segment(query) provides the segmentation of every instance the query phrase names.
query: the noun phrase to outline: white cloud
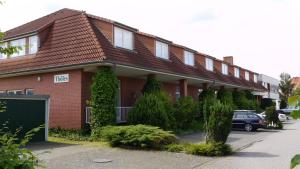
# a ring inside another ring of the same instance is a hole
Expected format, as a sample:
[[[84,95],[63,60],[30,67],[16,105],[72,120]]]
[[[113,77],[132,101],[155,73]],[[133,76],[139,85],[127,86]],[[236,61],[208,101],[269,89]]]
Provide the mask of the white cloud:
[[[254,71],[277,77],[283,71],[289,72],[293,75],[300,75],[299,64],[300,51],[299,47],[300,41],[300,22],[299,18],[300,14],[300,1],[296,0],[197,0],[188,0],[184,1],[176,0],[168,1],[154,0],[150,1],[130,0],[127,1],[121,0],[34,0],[6,0],[6,3],[0,7],[0,29],[7,30],[65,7],[70,8],[87,11],[89,13],[115,20],[133,27],[137,28],[142,31],[156,35],[205,53],[209,54],[221,59],[224,56],[231,55],[235,57],[235,63],[243,67],[248,68]]]

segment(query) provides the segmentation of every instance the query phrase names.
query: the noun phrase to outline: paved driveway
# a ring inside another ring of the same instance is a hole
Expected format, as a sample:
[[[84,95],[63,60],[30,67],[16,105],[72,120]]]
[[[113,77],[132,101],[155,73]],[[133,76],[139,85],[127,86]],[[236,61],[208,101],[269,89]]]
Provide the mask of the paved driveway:
[[[272,151],[273,147],[282,147],[282,143],[286,142],[285,135],[290,131],[299,132],[300,130],[296,130],[296,126],[300,128],[300,121],[295,124],[287,124],[287,130],[278,132],[273,130],[267,131],[251,132],[249,133],[241,131],[233,131],[230,135],[228,141],[234,148],[242,151],[242,152],[229,157],[221,158],[214,158],[194,156],[181,153],[173,153],[157,151],[146,151],[126,150],[117,148],[101,147],[92,147],[77,145],[48,143],[44,144],[39,144],[31,146],[35,153],[39,154],[39,158],[44,161],[47,168],[54,169],[73,169],[80,168],[91,169],[95,168],[116,169],[180,169],[203,168],[237,168],[242,168],[245,166],[239,167],[234,167],[234,161],[236,160],[243,161],[240,159],[251,160],[247,163],[255,163],[255,159],[263,159],[276,157],[278,161],[278,157],[285,158],[284,166],[292,154],[286,157],[278,156],[279,150],[278,150],[277,154],[271,153],[266,153],[266,149],[258,150],[268,144],[267,148]],[[202,141],[204,137],[201,133],[197,134],[182,136],[182,141],[197,142]],[[107,163],[96,163],[92,161],[96,159],[110,159],[114,161]],[[267,139],[274,135],[278,141],[274,142]],[[260,146],[254,150],[248,151],[251,148],[256,144],[260,144]],[[300,145],[300,138],[296,144],[296,142],[291,143],[295,146]],[[290,134],[289,139],[293,140],[296,135]],[[300,133],[293,133],[298,135],[300,137]],[[222,166],[224,162],[227,166]],[[278,138],[282,138],[279,142]]]

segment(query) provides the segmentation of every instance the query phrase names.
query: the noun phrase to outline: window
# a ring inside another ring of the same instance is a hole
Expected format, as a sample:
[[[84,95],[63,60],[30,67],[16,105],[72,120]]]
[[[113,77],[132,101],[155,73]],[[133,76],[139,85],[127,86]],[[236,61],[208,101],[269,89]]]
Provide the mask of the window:
[[[0,95],[3,94],[5,94],[5,91],[1,90],[0,91]]]
[[[0,53],[0,61],[2,59],[6,59],[7,57],[7,55],[5,54]],[[0,46],[2,48],[6,48],[7,47],[7,43],[5,42],[6,43],[2,43]]]
[[[117,47],[125,48],[126,49],[133,50],[133,33],[129,31],[115,27],[114,30],[114,45]]]
[[[21,49],[19,49],[19,51],[11,55],[11,57],[16,57],[25,55],[25,46],[26,42],[25,38],[22,39],[14,40],[10,42],[11,46],[16,47],[21,47]]]
[[[234,68],[234,74],[236,78],[239,78],[240,77],[240,73],[239,68]]]
[[[175,91],[176,100],[180,99],[181,96],[180,91],[180,87],[178,86],[176,86],[176,93]]]
[[[223,63],[222,64],[222,72],[224,75],[228,75],[228,65]]]
[[[249,72],[245,71],[245,78],[248,82],[250,80],[249,76]]]
[[[25,89],[25,94],[28,95],[34,95],[34,89]]]
[[[209,58],[206,58],[206,69],[210,71],[213,71],[214,65],[213,64],[213,60]]]
[[[29,37],[29,46],[28,44],[29,50],[29,54],[33,54],[37,52],[38,50],[38,36],[34,35],[36,36],[33,36]]]
[[[158,41],[156,41],[156,56],[164,59],[168,59],[169,57],[169,53],[168,44],[163,43]]]
[[[190,52],[186,51],[184,51],[184,63],[191,66],[194,66],[194,54]]]
[[[92,107],[86,107],[86,122],[87,124],[91,123],[91,115]]]
[[[254,73],[253,78],[254,82],[257,83],[258,79],[257,75],[255,74]]]
[[[9,95],[22,95],[23,93],[23,91],[21,90],[8,90],[7,93]]]

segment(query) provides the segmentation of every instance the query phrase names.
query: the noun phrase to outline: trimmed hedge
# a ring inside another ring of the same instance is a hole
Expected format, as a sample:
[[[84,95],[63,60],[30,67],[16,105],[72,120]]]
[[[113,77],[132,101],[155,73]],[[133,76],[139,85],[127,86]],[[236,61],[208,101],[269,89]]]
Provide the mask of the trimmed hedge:
[[[111,67],[101,67],[93,78],[92,91],[91,101],[92,111],[91,115],[92,119],[91,124],[92,128],[96,128],[101,127],[107,125],[111,125],[116,123],[116,109],[115,111],[118,85],[118,81],[116,76]]]
[[[161,92],[156,92],[154,93],[144,94],[137,102],[132,110],[129,112],[128,117],[128,123],[131,124],[142,124],[156,126],[166,129],[172,128],[175,122],[173,115],[171,113],[173,109],[172,106],[170,99],[167,95]]]
[[[172,144],[177,142],[177,137],[173,134],[171,132],[162,130],[158,127],[149,126],[145,125],[130,125],[128,126],[109,126],[97,129],[93,134],[92,137],[95,138],[100,138],[110,143],[111,146],[116,146],[132,148],[151,149],[149,148],[156,149],[161,149],[166,145]]]

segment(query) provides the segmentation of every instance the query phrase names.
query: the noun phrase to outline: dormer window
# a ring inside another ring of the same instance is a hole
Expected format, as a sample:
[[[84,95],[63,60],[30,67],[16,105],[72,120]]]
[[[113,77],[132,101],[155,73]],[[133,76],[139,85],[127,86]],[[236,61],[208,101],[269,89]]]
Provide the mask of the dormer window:
[[[7,55],[2,53],[0,53],[0,60],[8,58],[7,57]],[[5,42],[6,43],[1,43],[0,46],[2,48],[7,48],[7,43]]]
[[[234,70],[234,74],[236,78],[239,78],[240,76],[240,72],[239,68],[236,68],[235,66]]]
[[[20,50],[19,48],[18,52],[15,53],[10,56],[12,58],[22,56],[26,55],[25,54],[25,48],[26,40],[27,39],[24,38],[20,39],[14,40],[10,42],[10,45],[14,47],[20,47]]]
[[[133,33],[129,31],[116,27],[114,27],[114,45],[117,47],[125,48],[126,49],[133,50]]]
[[[255,73],[253,76],[253,79],[256,84],[258,80],[258,77]]]
[[[30,54],[35,54],[38,50],[38,42],[39,44],[38,40],[38,36],[37,35],[29,37],[29,46],[28,44],[29,51],[28,49],[29,53]]]
[[[245,78],[248,82],[250,79],[250,77],[249,72],[245,71]]]
[[[169,59],[169,53],[168,44],[157,41],[156,42],[156,55],[157,57],[165,59]]]
[[[209,58],[206,58],[206,69],[210,71],[213,71],[214,69],[214,67],[213,60]]]
[[[222,74],[227,75],[228,75],[228,65],[223,63],[222,64]]]
[[[184,63],[187,65],[194,66],[195,64],[194,58],[194,54],[190,52],[186,51],[184,51]]]

